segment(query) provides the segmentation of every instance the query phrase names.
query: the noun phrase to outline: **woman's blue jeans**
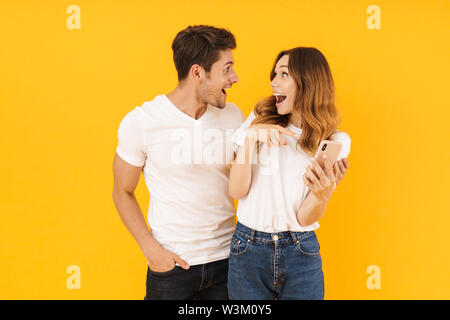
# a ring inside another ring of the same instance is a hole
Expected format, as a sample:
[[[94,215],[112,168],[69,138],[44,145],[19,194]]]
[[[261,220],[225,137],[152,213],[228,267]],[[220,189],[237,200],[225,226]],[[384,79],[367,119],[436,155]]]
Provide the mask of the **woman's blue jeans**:
[[[314,231],[298,232],[287,232],[270,233],[260,232],[249,228],[238,222],[231,241],[228,276],[228,293],[230,299],[249,300],[297,299],[305,300],[309,299],[320,300],[324,299],[324,284],[320,246]]]

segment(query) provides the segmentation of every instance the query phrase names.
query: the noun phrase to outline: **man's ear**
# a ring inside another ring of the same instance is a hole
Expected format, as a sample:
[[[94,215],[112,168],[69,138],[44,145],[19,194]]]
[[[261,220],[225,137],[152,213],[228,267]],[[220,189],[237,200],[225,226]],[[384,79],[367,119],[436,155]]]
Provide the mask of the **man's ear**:
[[[202,71],[203,69],[200,65],[196,64],[194,64],[191,68],[191,73],[195,79],[199,79],[201,76]]]

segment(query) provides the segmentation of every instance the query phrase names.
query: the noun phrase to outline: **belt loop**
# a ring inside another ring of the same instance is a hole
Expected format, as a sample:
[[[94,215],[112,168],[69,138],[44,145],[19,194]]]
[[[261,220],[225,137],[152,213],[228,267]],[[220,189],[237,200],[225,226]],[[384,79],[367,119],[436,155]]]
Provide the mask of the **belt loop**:
[[[251,230],[250,235],[249,241],[252,245],[253,244],[255,236],[255,230],[253,229],[249,229]]]
[[[290,233],[294,243],[297,244],[298,244],[299,241],[296,236],[295,232],[291,231],[290,232]]]

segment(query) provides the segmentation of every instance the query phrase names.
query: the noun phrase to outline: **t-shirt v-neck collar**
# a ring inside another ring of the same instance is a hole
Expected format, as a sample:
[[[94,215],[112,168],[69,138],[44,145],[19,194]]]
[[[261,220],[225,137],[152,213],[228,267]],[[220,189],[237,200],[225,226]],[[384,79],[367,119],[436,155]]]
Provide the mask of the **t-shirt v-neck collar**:
[[[185,118],[186,120],[191,121],[195,123],[199,123],[204,121],[208,119],[210,115],[210,107],[208,104],[205,111],[201,117],[197,119],[194,118],[188,115],[175,106],[165,94],[162,94],[161,96],[168,106],[171,109],[181,117]]]

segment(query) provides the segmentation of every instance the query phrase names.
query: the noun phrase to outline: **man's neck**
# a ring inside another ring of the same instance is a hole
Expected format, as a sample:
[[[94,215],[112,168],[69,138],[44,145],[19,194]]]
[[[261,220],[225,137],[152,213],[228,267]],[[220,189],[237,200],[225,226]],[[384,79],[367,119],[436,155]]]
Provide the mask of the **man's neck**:
[[[198,119],[206,112],[207,104],[206,102],[201,102],[195,93],[195,90],[186,86],[183,87],[179,85],[172,91],[166,95],[169,100],[181,111],[194,119]]]

